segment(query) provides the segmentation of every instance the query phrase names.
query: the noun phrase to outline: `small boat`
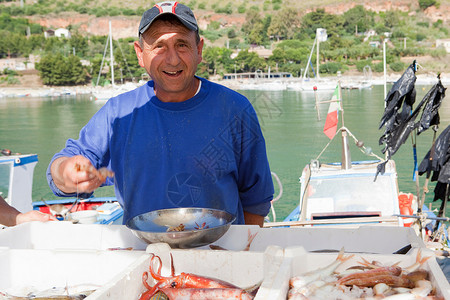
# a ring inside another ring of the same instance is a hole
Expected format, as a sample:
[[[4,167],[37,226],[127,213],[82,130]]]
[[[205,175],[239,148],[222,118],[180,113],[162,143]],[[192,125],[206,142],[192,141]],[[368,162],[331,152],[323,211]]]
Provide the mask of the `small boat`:
[[[38,210],[44,213],[54,214],[60,220],[70,220],[77,222],[70,214],[82,211],[95,211],[96,219],[89,221],[89,223],[98,224],[107,224],[105,225],[113,224],[118,225],[122,224],[123,218],[123,210],[118,203],[116,197],[92,197],[87,199],[70,198],[39,201],[33,202],[33,209]],[[79,223],[88,223],[82,221]]]
[[[319,64],[319,48],[320,42],[323,42],[327,40],[327,34],[326,29],[321,28],[317,28],[316,31],[316,37],[315,37],[304,73],[300,81],[288,84],[287,89],[305,92],[333,92],[337,84],[337,80],[329,79],[331,78],[324,79],[320,78]],[[314,70],[311,60],[315,47],[316,49],[316,70]],[[314,74],[314,78],[308,78],[308,71],[310,66]]]
[[[6,201],[10,205],[23,212],[28,211],[32,209],[32,186],[34,169],[38,161],[38,157],[37,154],[27,154],[13,153],[8,149],[2,149],[0,157],[0,194]]]
[[[308,227],[315,226],[321,226],[358,227],[365,224],[376,225],[412,227],[425,240],[439,240],[444,243],[448,241],[446,230],[441,230],[442,236],[430,238],[430,233],[439,231],[434,224],[449,220],[441,215],[436,216],[424,205],[424,201],[417,196],[399,192],[397,180],[397,173],[395,163],[391,157],[404,140],[394,141],[398,137],[393,134],[388,135],[388,151],[385,159],[380,158],[353,135],[344,125],[340,86],[337,100],[342,117],[342,127],[329,137],[333,139],[340,134],[342,141],[342,162],[325,163],[319,159],[322,154],[330,144],[329,142],[319,155],[304,167],[300,180],[300,196],[298,204],[282,222],[266,222],[263,227],[298,226]],[[355,145],[363,152],[377,158],[374,160],[352,161],[349,145],[349,138],[354,138]],[[421,102],[417,109],[421,108],[426,102],[435,97],[434,102],[442,100],[442,88],[433,87]],[[406,85],[403,81],[412,80],[410,67],[394,86],[389,95],[398,94],[393,89],[397,86],[403,90]],[[337,112],[334,123],[337,129]],[[407,122],[415,121],[408,117]],[[406,92],[399,95],[410,95]],[[321,102],[333,102],[333,100]]]

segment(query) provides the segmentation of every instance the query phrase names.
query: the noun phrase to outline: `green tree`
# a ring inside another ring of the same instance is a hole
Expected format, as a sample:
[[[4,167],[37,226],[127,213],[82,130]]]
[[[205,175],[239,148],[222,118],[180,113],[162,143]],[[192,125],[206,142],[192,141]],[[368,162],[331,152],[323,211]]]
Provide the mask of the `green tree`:
[[[384,18],[384,24],[386,27],[391,29],[395,27],[393,26],[398,26],[400,22],[400,18],[398,13],[395,11],[387,11]]]
[[[260,14],[258,10],[252,7],[246,14],[246,22],[242,26],[241,30],[245,35],[248,43],[252,44],[261,45],[267,35],[264,31],[265,26],[264,21]]]
[[[359,32],[364,32],[372,28],[375,24],[374,19],[374,14],[369,11],[365,10],[362,5],[358,5],[350,9],[343,14],[344,22],[343,26],[347,33],[355,33],[356,29]]]
[[[260,57],[254,52],[249,52],[248,49],[246,50],[240,51],[235,59],[236,64],[241,71],[244,72],[254,72],[258,70],[262,70],[265,68],[266,64],[264,59]]]
[[[327,33],[329,45],[332,48],[338,47],[340,40],[342,35],[345,31],[343,27],[344,22],[343,17],[326,13],[324,9],[317,9],[316,11],[308,13],[303,17],[302,22],[301,28],[303,32],[307,34],[311,38],[315,38],[317,28],[323,28],[327,30]]]
[[[284,39],[292,39],[296,31],[298,31],[300,27],[300,24],[297,12],[294,8],[286,7],[276,13],[271,21],[270,25],[267,31],[269,35],[276,37],[277,40]]]
[[[69,41],[71,47],[75,49],[75,52],[78,56],[83,57],[86,55],[88,48],[88,39],[84,37],[77,33],[72,35]]]
[[[86,72],[82,66],[79,58],[75,56],[71,55],[65,57],[59,53],[55,55],[47,55],[41,58],[40,62],[36,64],[37,71],[39,70],[41,78],[44,84],[51,85],[74,85],[84,83],[86,80]]]

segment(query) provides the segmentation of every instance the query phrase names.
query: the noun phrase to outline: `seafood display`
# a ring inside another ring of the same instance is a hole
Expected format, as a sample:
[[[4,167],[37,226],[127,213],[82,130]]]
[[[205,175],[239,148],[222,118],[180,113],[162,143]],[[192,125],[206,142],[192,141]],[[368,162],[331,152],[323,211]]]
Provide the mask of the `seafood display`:
[[[182,223],[181,223],[177,226],[170,226],[167,228],[167,232],[179,232],[184,231],[186,230],[186,226]],[[195,227],[194,225],[193,229],[196,230],[208,229],[209,227],[210,226],[206,225],[206,222],[204,222],[200,225],[195,222]]]
[[[176,276],[172,258],[171,273],[171,277],[165,277],[161,275],[162,262],[160,257],[153,254],[150,260],[149,272],[143,272],[142,278],[143,284],[147,290],[141,294],[139,300],[162,299],[168,299],[172,300],[181,299],[239,299],[248,300],[253,298],[257,290],[250,293],[230,283],[218,279],[206,277],[188,273],[182,273]],[[149,277],[149,273],[156,282],[152,287],[148,282]],[[154,270],[155,260],[158,264],[156,271]]]
[[[337,269],[346,261],[350,259],[353,255],[345,256],[342,249],[335,261],[326,266],[303,274],[298,276],[291,277],[289,283],[289,290],[287,299],[363,299],[367,298],[374,299],[444,299],[437,296],[435,289],[430,280],[430,276],[427,270],[423,269],[422,266],[430,257],[422,257],[421,250],[418,251],[415,262],[409,266],[401,267],[397,263],[392,265],[385,265],[376,261],[370,262],[363,258],[354,265],[346,268],[342,271],[337,272]]]

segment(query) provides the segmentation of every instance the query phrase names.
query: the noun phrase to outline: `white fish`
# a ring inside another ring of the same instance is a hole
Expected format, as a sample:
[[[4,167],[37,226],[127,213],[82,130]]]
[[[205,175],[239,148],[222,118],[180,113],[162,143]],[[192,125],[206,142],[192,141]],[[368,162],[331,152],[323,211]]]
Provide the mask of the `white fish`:
[[[292,277],[290,280],[290,287],[297,288],[297,289],[305,286],[311,282],[318,280],[323,279],[331,275],[337,268],[339,266],[344,262],[354,256],[350,255],[346,257],[344,255],[344,249],[341,250],[337,257],[335,261],[325,267],[314,270],[298,276]]]

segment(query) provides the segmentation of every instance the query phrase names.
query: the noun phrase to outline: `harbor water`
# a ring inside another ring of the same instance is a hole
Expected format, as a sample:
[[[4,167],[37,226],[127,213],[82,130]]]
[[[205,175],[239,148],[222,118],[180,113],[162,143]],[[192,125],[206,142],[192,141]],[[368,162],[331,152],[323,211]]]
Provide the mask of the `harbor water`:
[[[318,156],[330,140],[323,132],[323,128],[329,104],[319,104],[319,115],[315,107],[315,96],[313,92],[304,92],[288,90],[277,91],[255,90],[242,90],[241,93],[248,97],[257,112],[266,141],[271,170],[280,178],[283,188],[283,194],[280,200],[275,203],[277,221],[283,220],[298,203],[300,186],[299,181],[303,167]],[[39,161],[35,169],[32,196],[34,202],[44,199],[56,199],[47,184],[45,173],[51,157],[63,147],[67,138],[77,138],[79,131],[102,105],[91,99],[90,95],[36,98],[26,97],[18,98],[8,97],[0,98],[0,149],[9,149],[13,152],[38,154]],[[378,130],[380,120],[384,110],[384,86],[373,86],[372,88],[357,90],[342,90],[344,113],[344,124],[358,140],[363,141],[366,148],[370,148],[378,157],[385,157],[381,152],[382,146],[378,145],[378,141],[384,129]],[[416,193],[416,183],[413,179],[413,151],[412,140],[408,139],[394,156],[399,177],[399,191]],[[429,129],[417,137],[417,157],[419,164],[432,145],[433,130]],[[323,162],[341,161],[341,137],[336,136],[319,160]],[[450,103],[448,95],[443,101],[440,111],[441,122],[438,132],[438,136],[450,123]],[[365,155],[357,148],[352,138],[350,148],[352,160],[371,160],[376,158]],[[101,197],[114,196],[114,191],[111,186],[96,191],[95,196]],[[431,87],[417,85],[416,105]],[[426,202],[430,203],[434,196],[433,191],[435,183],[431,183]],[[330,100],[332,92],[318,94],[318,99],[323,101]],[[425,175],[419,177],[419,187],[423,187]],[[439,208],[440,203],[432,203],[433,208]],[[275,180],[276,194],[279,190]],[[341,117],[338,126],[342,125]]]

